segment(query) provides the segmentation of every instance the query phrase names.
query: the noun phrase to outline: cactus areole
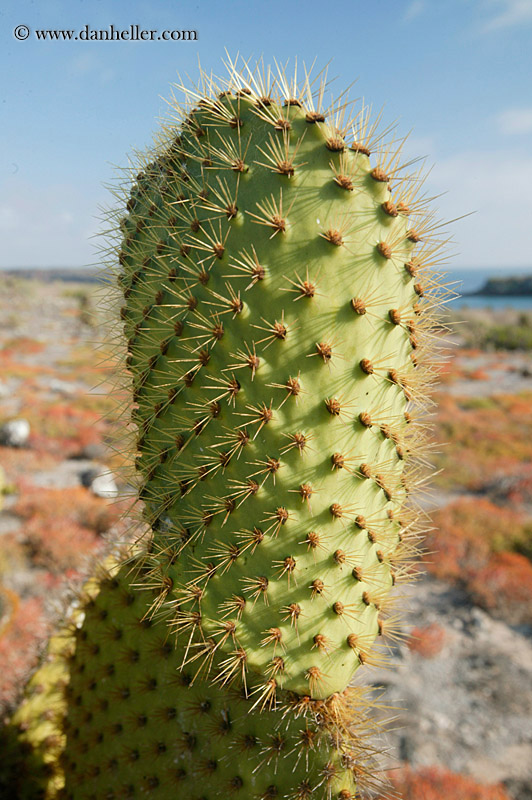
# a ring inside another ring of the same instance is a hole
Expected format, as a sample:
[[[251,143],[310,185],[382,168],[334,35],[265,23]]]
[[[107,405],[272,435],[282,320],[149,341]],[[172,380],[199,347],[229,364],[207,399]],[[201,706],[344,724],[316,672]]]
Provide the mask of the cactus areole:
[[[204,798],[355,798],[363,761],[345,709],[355,718],[349,685],[360,665],[383,662],[381,642],[397,634],[396,609],[389,598],[392,585],[405,577],[421,529],[407,496],[420,478],[419,454],[426,425],[419,423],[434,370],[434,311],[446,293],[431,270],[442,247],[432,215],[420,193],[420,173],[403,164],[397,144],[385,144],[366,108],[350,107],[343,98],[324,107],[324,83],[314,93],[308,75],[300,86],[283,72],[230,66],[225,81],[202,75],[202,88],[184,89],[188,102],[177,123],[166,126],[153,153],[142,159],[120,223],[118,282],[123,298],[120,315],[127,346],[126,369],[132,392],[139,494],[152,534],[130,592],[144,592],[142,615],[114,597],[108,580],[88,606],[70,680],[64,765],[66,796],[75,798],[132,796]],[[144,719],[151,731],[160,728],[159,740],[143,734]],[[91,703],[90,681],[97,682],[98,703]],[[124,595],[124,567],[114,593]],[[178,779],[194,781],[179,793]]]

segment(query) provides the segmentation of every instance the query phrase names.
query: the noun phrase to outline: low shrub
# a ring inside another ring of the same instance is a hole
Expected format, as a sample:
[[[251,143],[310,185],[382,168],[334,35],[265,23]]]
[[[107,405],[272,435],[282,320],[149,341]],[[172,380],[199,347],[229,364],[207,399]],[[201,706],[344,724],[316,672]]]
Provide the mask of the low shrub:
[[[16,600],[10,613],[10,618],[0,633],[0,709],[4,709],[12,705],[16,700],[20,688],[37,662],[39,651],[49,632],[42,601],[38,598],[32,598]]]
[[[77,569],[86,555],[92,553],[101,543],[101,534],[106,533],[119,518],[127,501],[114,502],[94,496],[89,490],[82,487],[70,488],[66,490],[35,488],[26,487],[12,510],[24,520],[21,538],[31,561],[36,565],[44,567],[56,573],[70,569]]]
[[[527,556],[532,550],[532,526],[523,515],[508,508],[502,508],[485,499],[462,499],[451,504],[434,514],[435,529],[429,533],[426,544],[429,554],[424,558],[427,570],[438,578],[460,584],[468,591],[476,604],[509,623],[523,623],[532,624],[532,564]]]
[[[459,398],[443,393],[438,399],[438,413],[436,421],[435,437],[437,441],[445,443],[438,448],[435,465],[441,472],[436,478],[435,483],[447,489],[482,491],[486,485],[493,484],[498,477],[518,470],[529,465],[532,459],[532,397],[530,393],[518,395],[497,395],[490,398]]]
[[[415,770],[409,767],[404,767],[399,770],[395,771],[389,776],[394,787],[400,794],[404,800],[512,800],[501,784],[479,784],[471,778],[439,767],[425,767]]]
[[[431,624],[423,627],[415,627],[411,632],[407,644],[408,648],[413,652],[427,659],[433,658],[439,654],[444,648],[446,636],[444,628],[436,623]]]
[[[523,554],[512,552],[501,552],[491,556],[484,568],[480,569],[470,580],[468,587],[474,601],[494,616],[503,619],[511,624],[532,624],[532,564]]]

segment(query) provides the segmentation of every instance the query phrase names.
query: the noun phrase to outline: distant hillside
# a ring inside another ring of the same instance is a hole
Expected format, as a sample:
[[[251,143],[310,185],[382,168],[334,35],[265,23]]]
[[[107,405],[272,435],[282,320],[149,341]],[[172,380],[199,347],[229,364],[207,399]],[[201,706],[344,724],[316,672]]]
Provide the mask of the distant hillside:
[[[37,279],[47,282],[56,281],[96,283],[100,278],[100,273],[98,269],[94,268],[71,268],[52,267],[48,268],[42,268],[0,269],[0,275],[4,274],[16,277],[30,279]]]
[[[485,296],[528,296],[532,295],[532,275],[530,276],[518,276],[499,278],[489,278],[480,289],[470,294]]]

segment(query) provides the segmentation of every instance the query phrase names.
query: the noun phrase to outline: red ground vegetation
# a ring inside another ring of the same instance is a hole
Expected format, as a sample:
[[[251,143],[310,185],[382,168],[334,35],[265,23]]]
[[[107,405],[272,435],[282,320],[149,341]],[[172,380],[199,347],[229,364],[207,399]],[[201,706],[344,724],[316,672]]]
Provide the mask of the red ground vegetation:
[[[487,499],[461,499],[434,514],[435,530],[429,534],[426,545],[430,552],[425,561],[428,570],[438,578],[459,583],[466,587],[478,605],[509,622],[532,622],[532,564],[525,554],[532,545],[532,528],[523,515],[507,508],[501,508]]]
[[[88,409],[81,409],[72,401],[56,401],[36,404],[26,409],[24,414],[30,423],[31,433],[29,442],[30,446],[38,452],[46,452],[66,458],[78,455],[86,445],[99,443],[106,428],[105,422],[100,419],[100,414],[96,411]]]
[[[435,575],[445,580],[459,579],[465,572],[472,574],[485,566],[492,553],[516,549],[526,538],[526,525],[524,517],[518,512],[499,506],[484,498],[463,498],[434,513],[433,520],[436,530],[429,533],[425,545],[430,554],[426,559],[427,568]]]
[[[392,772],[390,778],[394,787],[401,795],[404,800],[512,800],[501,784],[489,785],[479,784],[469,777],[461,775],[439,767],[425,767],[415,771],[409,767],[404,767],[399,770]]]
[[[425,658],[432,658],[439,654],[443,649],[446,637],[444,628],[436,623],[423,627],[415,627],[411,632],[407,644],[410,650]]]
[[[19,379],[29,383],[35,383],[38,378],[44,375],[54,376],[56,372],[53,368],[45,365],[40,366],[33,364],[24,363],[18,360],[17,356],[12,356],[0,351],[0,369],[2,376],[5,380],[10,379]]]
[[[478,491],[509,471],[515,471],[516,465],[529,464],[531,459],[532,423],[532,398],[529,394],[515,396],[505,395],[477,398],[456,398],[447,394],[438,396],[438,413],[435,433],[437,441],[450,444],[441,446],[436,466],[443,471],[435,480],[440,486],[466,488],[472,491]]]
[[[82,486],[66,490],[34,488],[28,487],[22,493],[13,510],[23,521],[22,534],[18,536],[23,540],[28,556],[36,566],[43,566],[55,573],[79,567],[83,558],[94,551],[101,543],[101,534],[106,532],[117,521],[124,509],[124,501],[116,503],[95,496]]]
[[[19,480],[35,471],[45,471],[53,468],[58,464],[60,460],[59,456],[51,454],[50,452],[25,448],[16,448],[0,446],[0,462],[8,478],[9,483],[16,484]]]
[[[0,633],[0,707],[4,707],[14,702],[19,691],[32,668],[36,665],[39,651],[41,646],[47,638],[49,631],[44,612],[42,600],[36,597],[19,600],[14,593],[10,593],[8,600],[12,607],[8,610],[9,618]]]
[[[469,589],[475,602],[493,615],[513,624],[525,623],[529,625],[532,621],[532,564],[526,557],[518,553],[510,552],[494,553],[483,568],[479,569],[469,582]]]
[[[45,349],[46,345],[44,342],[23,336],[6,340],[3,344],[3,357],[9,358],[15,355],[34,355],[40,353]]]

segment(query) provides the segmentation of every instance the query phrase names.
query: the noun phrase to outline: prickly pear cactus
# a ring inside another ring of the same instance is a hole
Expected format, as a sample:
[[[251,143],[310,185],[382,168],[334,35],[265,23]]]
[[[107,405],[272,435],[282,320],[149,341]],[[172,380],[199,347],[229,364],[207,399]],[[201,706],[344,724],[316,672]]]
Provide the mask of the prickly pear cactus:
[[[343,798],[355,798],[358,777],[364,773],[364,732],[347,722],[356,715],[349,683],[360,665],[385,661],[381,641],[398,636],[397,614],[389,598],[392,585],[407,577],[421,527],[407,497],[421,479],[419,454],[426,425],[419,422],[434,369],[434,310],[446,294],[431,271],[440,249],[436,225],[419,191],[421,173],[410,174],[396,144],[384,145],[365,108],[351,112],[344,98],[323,108],[324,81],[314,95],[308,74],[301,86],[281,72],[230,65],[228,80],[217,82],[203,74],[201,87],[186,91],[189,102],[178,123],[167,126],[153,153],[143,160],[121,221],[118,281],[124,299],[119,318],[127,343],[127,384],[133,387],[134,446],[140,498],[152,533],[133,578],[126,566],[84,600],[84,619],[76,629],[60,717],[61,780],[70,799],[130,796],[174,797],[180,780],[194,780],[198,798]]]
[[[404,504],[408,488],[404,471],[411,447],[409,404],[421,395],[428,374],[419,359],[420,299],[425,287],[417,280],[416,246],[426,226],[412,207],[411,189],[400,185],[399,196],[392,200],[389,183],[398,177],[397,153],[385,153],[372,165],[364,112],[350,126],[336,108],[328,122],[293,85],[286,84],[281,98],[242,79],[239,87],[200,99],[158,159],[146,165],[131,196],[120,255],[125,304],[122,310],[134,387],[142,495],[154,533],[153,580],[160,582],[161,601],[176,610],[170,627],[188,640],[188,658],[204,668],[204,674],[223,684],[253,672],[263,676],[261,699],[269,703],[278,687],[322,699],[345,688],[380,632],[380,614],[394,580],[394,564],[408,548]],[[213,652],[225,653],[222,672],[212,676],[210,666]]]

